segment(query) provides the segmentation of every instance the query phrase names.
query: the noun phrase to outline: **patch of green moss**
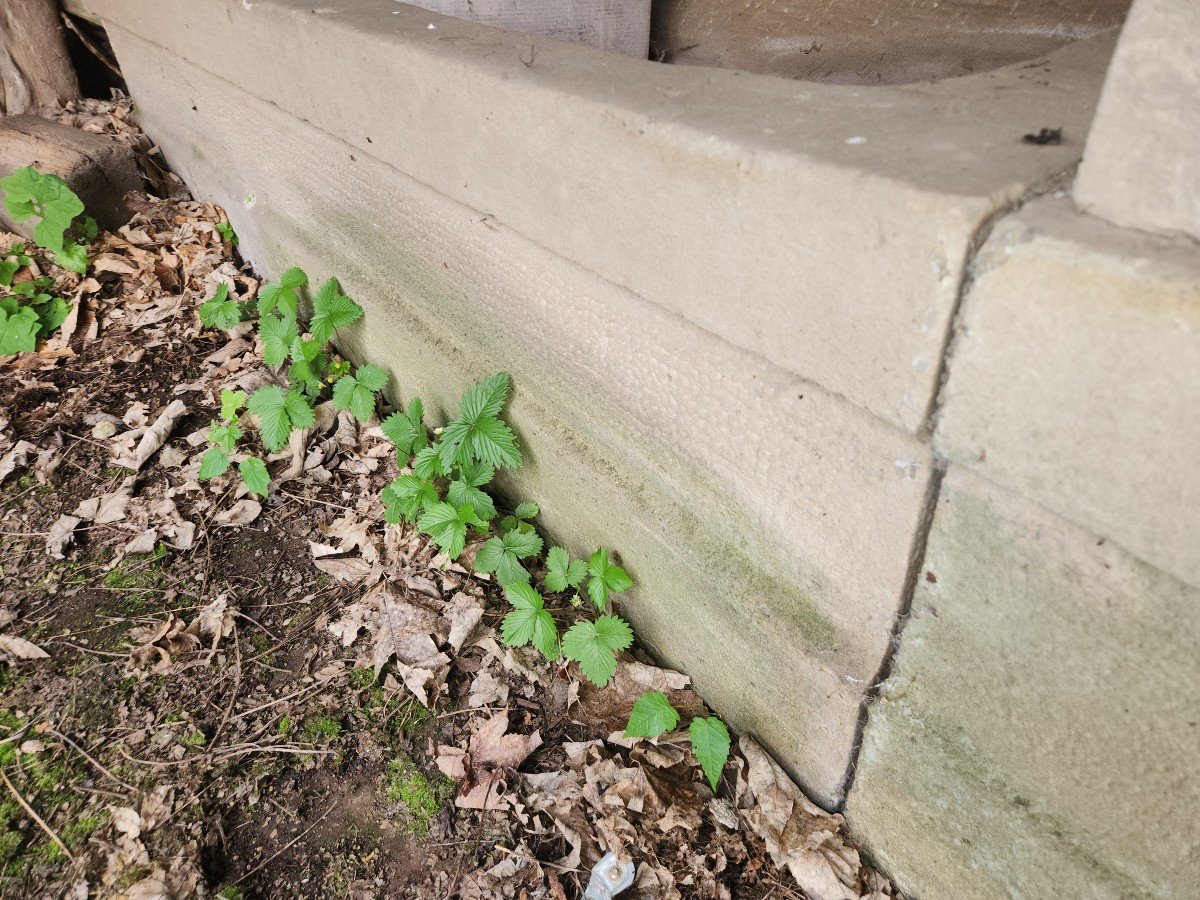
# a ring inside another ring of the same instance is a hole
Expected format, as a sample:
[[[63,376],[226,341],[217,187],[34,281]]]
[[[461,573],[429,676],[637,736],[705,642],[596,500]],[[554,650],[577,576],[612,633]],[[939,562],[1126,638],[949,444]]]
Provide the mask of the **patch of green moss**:
[[[339,736],[342,730],[340,722],[332,717],[325,716],[306,720],[303,726],[304,733],[312,740],[318,742],[324,742],[332,740]]]
[[[215,896],[221,900],[244,900],[245,894],[242,889],[234,885],[229,885],[222,887]]]
[[[295,726],[293,719],[289,716],[285,715],[280,720],[278,724],[278,730],[279,734],[285,737],[289,736],[293,733]]]
[[[411,758],[403,755],[389,762],[382,786],[384,797],[389,806],[401,807],[401,826],[416,837],[425,837],[439,815],[443,802],[451,796],[455,788],[454,782],[444,776],[440,776],[432,782],[418,770]]]
[[[146,554],[130,554],[121,564],[110,571],[103,578],[104,588],[121,593],[116,602],[117,612],[124,615],[136,614],[144,610],[166,583],[162,562],[168,551],[165,544],[159,543],[153,552]]]

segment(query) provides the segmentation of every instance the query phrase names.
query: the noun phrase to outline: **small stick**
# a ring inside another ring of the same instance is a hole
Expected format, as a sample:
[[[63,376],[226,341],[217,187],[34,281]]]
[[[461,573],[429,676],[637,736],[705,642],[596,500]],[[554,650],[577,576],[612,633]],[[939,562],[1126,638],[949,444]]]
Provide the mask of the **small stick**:
[[[233,884],[237,885],[257,872],[293,846],[318,826],[333,810],[332,806],[315,822],[303,832],[294,838],[272,855],[238,878]]]
[[[77,863],[76,859],[61,839],[24,799],[9,779],[4,771],[0,769],[0,778],[18,802],[40,827],[63,852],[73,864]]]
[[[52,728],[47,730],[73,748],[77,751],[94,766],[101,772],[112,780],[131,791],[136,793],[137,789],[127,783],[115,775],[70,738],[55,729]]]

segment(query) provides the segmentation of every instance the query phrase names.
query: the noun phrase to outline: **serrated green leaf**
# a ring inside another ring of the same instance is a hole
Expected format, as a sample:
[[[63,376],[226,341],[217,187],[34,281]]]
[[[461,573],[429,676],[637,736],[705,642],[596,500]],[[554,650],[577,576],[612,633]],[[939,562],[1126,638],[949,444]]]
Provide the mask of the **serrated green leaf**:
[[[349,410],[358,421],[365,422],[373,416],[375,411],[375,392],[379,391],[386,382],[387,376],[385,371],[376,366],[367,365],[358,369],[354,375],[345,375],[336,382],[333,391],[333,401],[336,408]]]
[[[39,336],[45,336],[59,328],[69,315],[72,309],[71,304],[59,297],[51,297],[47,295],[40,295],[47,298],[43,301],[39,301],[34,307],[40,323]]]
[[[310,428],[316,423],[312,409],[302,395],[294,389],[285,393],[278,385],[268,385],[258,389],[249,398],[247,408],[259,419],[259,430],[265,446],[274,453],[286,445],[293,428]]]
[[[607,607],[611,595],[626,592],[634,583],[625,570],[618,565],[611,563],[608,551],[601,547],[589,558],[587,567],[590,578],[587,585],[587,594],[597,608],[602,611]]]
[[[315,340],[321,345],[326,344],[337,329],[348,326],[362,316],[363,310],[359,305],[343,293],[336,279],[329,279],[319,290],[313,304],[313,314],[309,322],[309,329]]]
[[[243,435],[243,431],[236,422],[221,424],[211,419],[211,426],[207,433],[207,437],[210,443],[227,454],[233,454],[239,441]]]
[[[270,479],[266,465],[262,460],[256,457],[248,457],[239,462],[239,470],[242,481],[250,492],[260,497],[266,498],[268,492]]]
[[[616,672],[616,652],[627,649],[632,643],[633,634],[628,624],[618,616],[604,614],[594,622],[579,622],[565,633],[562,643],[562,650],[565,656],[578,662],[582,673],[599,688],[607,685]]]
[[[557,659],[560,654],[557,627],[551,614],[545,610],[543,598],[527,584],[514,584],[505,587],[507,599],[514,608],[501,622],[501,633],[505,644],[518,647],[531,643],[549,660]]]
[[[35,311],[27,306],[20,306],[15,299],[0,302],[0,356],[36,350],[37,335],[40,329],[40,321]]]
[[[441,549],[453,560],[460,555],[465,545],[467,526],[472,526],[480,530],[486,529],[487,523],[479,519],[470,504],[464,504],[456,508],[448,503],[440,502],[430,506],[419,518],[418,525],[421,531],[429,535],[434,542]]]
[[[524,521],[534,518],[539,514],[540,508],[536,502],[527,501],[519,504],[512,514],[504,517],[501,522],[501,527],[502,531],[510,531],[519,528]]]
[[[297,337],[292,343],[290,354],[293,362],[289,369],[289,382],[293,385],[298,386],[311,397],[318,397],[324,388],[323,380],[326,368],[327,358],[321,350],[321,345],[314,341]]]
[[[240,410],[245,406],[246,400],[246,395],[244,391],[238,390],[223,389],[221,393],[221,408],[220,415],[222,419],[227,422],[233,420]]]
[[[405,474],[397,477],[381,494],[381,498],[385,505],[385,520],[392,525],[402,521],[415,522],[421,509],[437,504],[440,500],[436,487],[431,480],[421,478],[413,474]]]
[[[549,550],[547,558],[547,573],[545,579],[545,587],[549,590],[557,593],[573,588],[578,588],[586,575],[586,565],[583,560],[572,560],[564,548],[557,546]]]
[[[471,386],[461,401],[459,418],[449,423],[443,430],[441,438],[443,467],[447,470],[471,460],[486,462],[496,468],[505,467],[516,468],[521,464],[521,458],[515,437],[507,425],[497,418],[506,400],[509,389],[508,373],[499,373]]]
[[[495,470],[491,465],[482,462],[472,461],[458,467],[459,475],[457,479],[474,487],[478,488],[490,482],[494,478]]]
[[[228,297],[228,286],[224,283],[220,283],[217,288],[213,297],[205,301],[199,308],[198,313],[201,321],[207,328],[215,328],[226,331],[230,330],[242,320],[242,307],[237,301]]]
[[[632,709],[624,736],[654,738],[671,731],[677,726],[680,716],[662,691],[646,691],[635,703]]]
[[[8,259],[0,259],[0,286],[10,286],[14,276],[21,266],[16,260]]]
[[[274,367],[282,365],[288,358],[292,344],[298,336],[295,321],[273,313],[267,313],[259,319],[259,335],[263,345],[263,358],[267,365]]]
[[[418,451],[414,456],[412,466],[414,473],[423,478],[430,478],[435,476],[444,476],[446,472],[442,465],[442,461],[437,445],[432,445]]]
[[[297,266],[285,271],[278,282],[271,282],[261,288],[258,295],[258,311],[262,316],[278,308],[285,319],[289,318],[294,322],[298,314],[299,300],[297,290],[308,282],[307,275]]]
[[[529,582],[531,576],[519,560],[537,555],[542,550],[542,540],[535,532],[514,530],[505,533],[502,537],[493,537],[484,546],[476,556],[475,567],[477,571],[495,573],[499,584],[504,585]]]
[[[237,246],[239,239],[231,224],[227,222],[217,222],[214,226],[217,231],[225,241],[229,242],[233,246]]]
[[[197,478],[201,481],[206,481],[224,474],[229,468],[230,460],[227,454],[217,447],[210,447],[202,457]]]
[[[489,522],[496,516],[496,510],[492,500],[487,494],[475,487],[462,481],[456,480],[450,482],[447,492],[447,500],[456,507],[465,503],[472,505],[478,517],[483,520]]]
[[[716,717],[703,718],[699,717],[692,720],[690,728],[691,745],[703,769],[712,789],[716,791],[718,783],[729,755],[731,740],[726,726]]]

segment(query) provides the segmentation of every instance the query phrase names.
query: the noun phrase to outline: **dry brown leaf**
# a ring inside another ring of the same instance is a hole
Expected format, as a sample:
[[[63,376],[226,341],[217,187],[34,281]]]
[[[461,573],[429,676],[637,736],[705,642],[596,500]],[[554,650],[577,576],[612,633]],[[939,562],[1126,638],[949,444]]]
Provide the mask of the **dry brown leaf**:
[[[49,654],[38,646],[27,640],[13,635],[6,635],[0,634],[0,653],[19,660],[37,660],[49,658]]]
[[[496,810],[509,808],[509,801],[506,796],[507,780],[515,770],[542,742],[540,732],[524,735],[507,733],[509,719],[506,711],[492,716],[473,734],[467,751],[443,745],[439,747],[437,762],[440,769],[451,778],[461,779],[462,783],[455,804],[460,808]]]
[[[64,514],[59,517],[51,527],[47,537],[46,546],[46,554],[55,559],[64,559],[66,549],[73,542],[75,529],[83,520],[74,516]]]
[[[38,449],[36,445],[24,440],[18,440],[0,459],[0,484],[18,467],[26,464],[31,453],[36,453]]]
[[[214,515],[213,521],[221,525],[229,527],[240,527],[250,524],[260,515],[262,508],[260,503],[247,497],[236,502],[232,507]]]
[[[164,445],[176,423],[187,411],[186,405],[180,400],[171,400],[151,425],[143,432],[136,448],[132,453],[119,455],[113,460],[116,465],[139,471],[151,457]]]

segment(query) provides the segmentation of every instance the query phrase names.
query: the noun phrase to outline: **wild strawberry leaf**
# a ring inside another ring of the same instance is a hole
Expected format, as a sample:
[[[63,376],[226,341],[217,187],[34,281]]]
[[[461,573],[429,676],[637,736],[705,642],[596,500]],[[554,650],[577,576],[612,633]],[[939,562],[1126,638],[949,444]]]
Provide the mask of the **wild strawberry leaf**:
[[[472,506],[479,518],[490,522],[496,515],[494,503],[488,495],[476,487],[463,481],[455,480],[450,482],[447,492],[447,500],[456,507],[466,503]]]
[[[239,462],[239,470],[242,481],[250,492],[260,497],[266,498],[269,488],[269,474],[265,464],[262,460],[256,457],[248,457]]]
[[[563,637],[562,650],[565,656],[578,662],[582,673],[599,688],[607,685],[616,672],[616,652],[627,649],[632,643],[633,634],[628,624],[617,615],[603,615],[594,622],[580,622],[571,627]]]
[[[550,548],[547,557],[547,571],[545,579],[545,587],[552,592],[561,592],[573,588],[578,588],[582,583],[586,575],[586,563],[582,560],[572,560],[566,550],[559,546]]]
[[[545,610],[543,599],[529,584],[517,584],[505,586],[506,596],[513,609],[501,622],[501,633],[505,644],[518,647],[532,643],[547,659],[554,660],[560,655],[557,627],[551,614]]]
[[[359,368],[355,374],[342,376],[333,387],[333,401],[336,408],[349,410],[358,421],[365,422],[373,416],[375,411],[375,395],[386,384],[388,376],[385,370],[373,364],[369,364]]]
[[[20,306],[15,299],[0,300],[0,356],[35,350],[40,326],[39,318],[34,310],[26,306]]]
[[[477,571],[496,574],[497,580],[502,586],[528,582],[531,576],[519,560],[537,555],[542,550],[542,540],[536,533],[514,530],[505,533],[502,537],[493,537],[487,541],[476,556],[474,566]]]
[[[313,314],[309,321],[310,332],[319,345],[325,345],[337,329],[348,326],[363,315],[363,308],[343,293],[337,280],[331,278],[323,284],[314,300],[313,307]]]
[[[289,319],[294,322],[298,314],[299,301],[298,289],[308,283],[307,275],[297,266],[285,271],[278,282],[270,282],[259,290],[257,304],[260,315],[264,315],[278,309],[285,319]]]
[[[521,464],[521,456],[514,434],[498,417],[507,398],[509,387],[509,376],[503,372],[475,384],[468,389],[460,404],[460,416],[445,427],[441,437],[441,455],[444,469],[448,470],[454,466],[473,460],[485,462],[496,468],[506,467],[515,468]]]
[[[398,458],[402,457],[406,461],[415,450],[419,450],[428,445],[428,439],[423,423],[423,405],[421,399],[414,396],[404,412],[396,412],[389,416],[381,425],[384,434],[396,446]]]
[[[208,328],[215,328],[226,331],[230,330],[242,320],[242,307],[238,302],[228,296],[228,286],[224,283],[220,283],[213,296],[204,302],[199,308],[198,312],[201,322]]]
[[[588,572],[590,576],[587,586],[588,596],[600,611],[606,610],[611,594],[626,592],[634,582],[622,567],[611,562],[607,550],[601,547],[588,560]]]
[[[224,474],[230,466],[230,458],[224,451],[217,447],[211,447],[202,455],[197,480],[206,481]]]
[[[247,397],[244,391],[238,390],[223,389],[221,393],[221,411],[220,415],[223,420],[227,422],[231,421],[245,405]]]
[[[436,486],[431,480],[421,478],[414,474],[405,474],[399,476],[382,491],[381,498],[385,506],[385,520],[391,524],[397,524],[401,521],[415,522],[420,511],[438,503],[440,499]]]
[[[465,546],[467,527],[472,526],[481,531],[487,530],[487,523],[479,518],[470,504],[464,504],[456,508],[448,503],[440,502],[430,506],[419,518],[418,525],[421,531],[429,535],[434,542],[441,549],[453,560],[461,554]]]
[[[282,365],[287,359],[293,342],[298,336],[295,320],[272,313],[261,315],[259,322],[259,335],[263,345],[263,358],[267,365],[274,367]]]
[[[680,716],[662,691],[646,691],[635,703],[632,709],[624,736],[654,738],[671,731],[677,726]]]
[[[265,446],[273,453],[281,449],[287,444],[292,428],[311,428],[315,423],[315,417],[312,409],[299,391],[292,389],[286,393],[277,385],[268,385],[258,389],[250,396],[247,407],[259,420],[259,430]]]

